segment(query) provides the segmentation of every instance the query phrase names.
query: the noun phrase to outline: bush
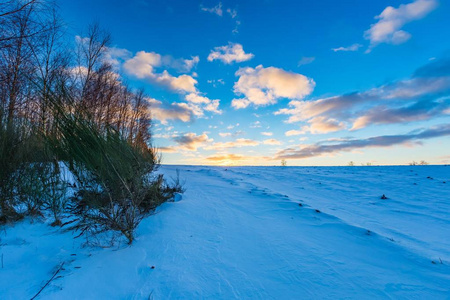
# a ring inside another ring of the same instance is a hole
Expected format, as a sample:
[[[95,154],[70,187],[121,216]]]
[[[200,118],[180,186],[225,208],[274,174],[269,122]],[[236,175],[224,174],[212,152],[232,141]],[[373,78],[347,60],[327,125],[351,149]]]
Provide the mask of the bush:
[[[41,209],[50,209],[55,217],[55,221],[59,220],[59,214],[61,213],[65,195],[64,182],[60,179],[59,169],[55,163],[50,162],[51,155],[47,155],[51,152],[45,150],[45,141],[41,135],[29,124],[25,122],[21,123],[17,120],[13,120],[6,126],[0,127],[0,223],[12,222],[23,218],[23,215],[42,216]]]
[[[0,111],[0,193],[0,223],[5,223],[18,220],[23,217],[19,210],[23,204],[28,207],[35,207],[31,203],[31,196],[37,188],[33,178],[35,169],[30,166],[31,156],[35,151],[30,132],[26,129],[26,125],[15,120],[6,121]]]
[[[79,231],[81,235],[86,234],[90,235],[102,233],[111,230],[121,233],[131,245],[134,239],[134,231],[144,216],[150,212],[156,207],[173,196],[173,191],[178,189],[167,186],[161,176],[153,177],[152,172],[158,167],[158,160],[152,148],[132,145],[112,128],[108,128],[102,132],[98,130],[94,123],[82,115],[66,115],[58,121],[58,139],[54,141],[54,148],[59,150],[61,156],[67,158],[67,166],[76,178],[75,193],[69,204],[70,211],[75,217],[71,228]]]
[[[13,133],[11,129],[4,126],[2,122],[0,129],[0,222],[3,223],[7,222],[15,213],[14,204],[14,189],[13,176],[16,164],[15,150],[18,144],[18,136]],[[1,117],[0,121],[4,121]]]

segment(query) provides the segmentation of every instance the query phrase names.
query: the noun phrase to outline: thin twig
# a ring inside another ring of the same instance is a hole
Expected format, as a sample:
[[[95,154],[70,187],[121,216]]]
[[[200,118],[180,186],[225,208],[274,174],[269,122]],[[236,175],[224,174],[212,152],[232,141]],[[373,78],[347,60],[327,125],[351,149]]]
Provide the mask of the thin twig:
[[[64,264],[64,261],[63,264],[62,262],[57,270],[53,275],[46,283],[38,292],[38,293],[31,298],[31,300],[35,299],[49,284],[62,269]]]

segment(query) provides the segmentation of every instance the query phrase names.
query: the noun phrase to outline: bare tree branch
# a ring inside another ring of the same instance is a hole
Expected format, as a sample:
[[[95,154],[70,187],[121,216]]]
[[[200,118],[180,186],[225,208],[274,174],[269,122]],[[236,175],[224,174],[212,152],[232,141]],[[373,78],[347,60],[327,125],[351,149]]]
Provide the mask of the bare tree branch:
[[[27,2],[26,3],[19,7],[10,11],[8,11],[4,13],[0,14],[0,17],[2,17],[13,14],[17,13],[23,10],[28,6],[38,1],[36,0],[32,0]]]

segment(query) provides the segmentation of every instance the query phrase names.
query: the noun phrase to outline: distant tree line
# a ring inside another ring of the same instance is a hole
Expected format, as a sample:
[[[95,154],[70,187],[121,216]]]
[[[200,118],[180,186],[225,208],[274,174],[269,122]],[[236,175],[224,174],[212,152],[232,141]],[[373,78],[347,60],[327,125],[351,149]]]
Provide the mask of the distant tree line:
[[[0,4],[0,224],[18,220],[27,215],[46,216],[49,211],[54,219],[53,225],[63,225],[63,218],[70,227],[88,235],[111,231],[118,232],[132,242],[134,238],[134,230],[142,218],[160,204],[182,190],[179,184],[169,186],[162,177],[153,174],[159,163],[158,155],[151,145],[151,110],[144,91],[132,89],[123,82],[107,59],[107,52],[111,42],[111,36],[96,24],[89,27],[86,35],[77,39],[75,50],[67,45],[63,25],[53,4],[45,1],[16,1],[5,1]]]
[[[412,166],[419,165],[428,165],[428,162],[427,162],[423,160],[422,160],[419,162],[413,161],[408,164]]]

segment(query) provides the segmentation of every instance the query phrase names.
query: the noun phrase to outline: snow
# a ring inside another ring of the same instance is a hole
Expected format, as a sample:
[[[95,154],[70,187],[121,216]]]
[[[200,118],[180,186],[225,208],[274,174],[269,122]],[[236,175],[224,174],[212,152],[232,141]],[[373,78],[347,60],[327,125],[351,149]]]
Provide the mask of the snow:
[[[0,299],[30,299],[48,281],[63,262],[63,268],[52,282],[43,290],[37,299],[224,299],[247,298],[266,299],[349,298],[360,299],[381,298],[450,299],[450,166],[362,167],[239,167],[165,166],[160,170],[169,177],[174,176],[178,168],[188,190],[175,201],[163,204],[155,214],[145,219],[138,228],[136,241],[133,245],[108,248],[83,247],[83,238],[73,239],[73,234],[50,226],[38,220],[28,220],[0,229],[0,253],[3,257],[3,266],[0,270]],[[380,199],[384,193],[388,200]]]

